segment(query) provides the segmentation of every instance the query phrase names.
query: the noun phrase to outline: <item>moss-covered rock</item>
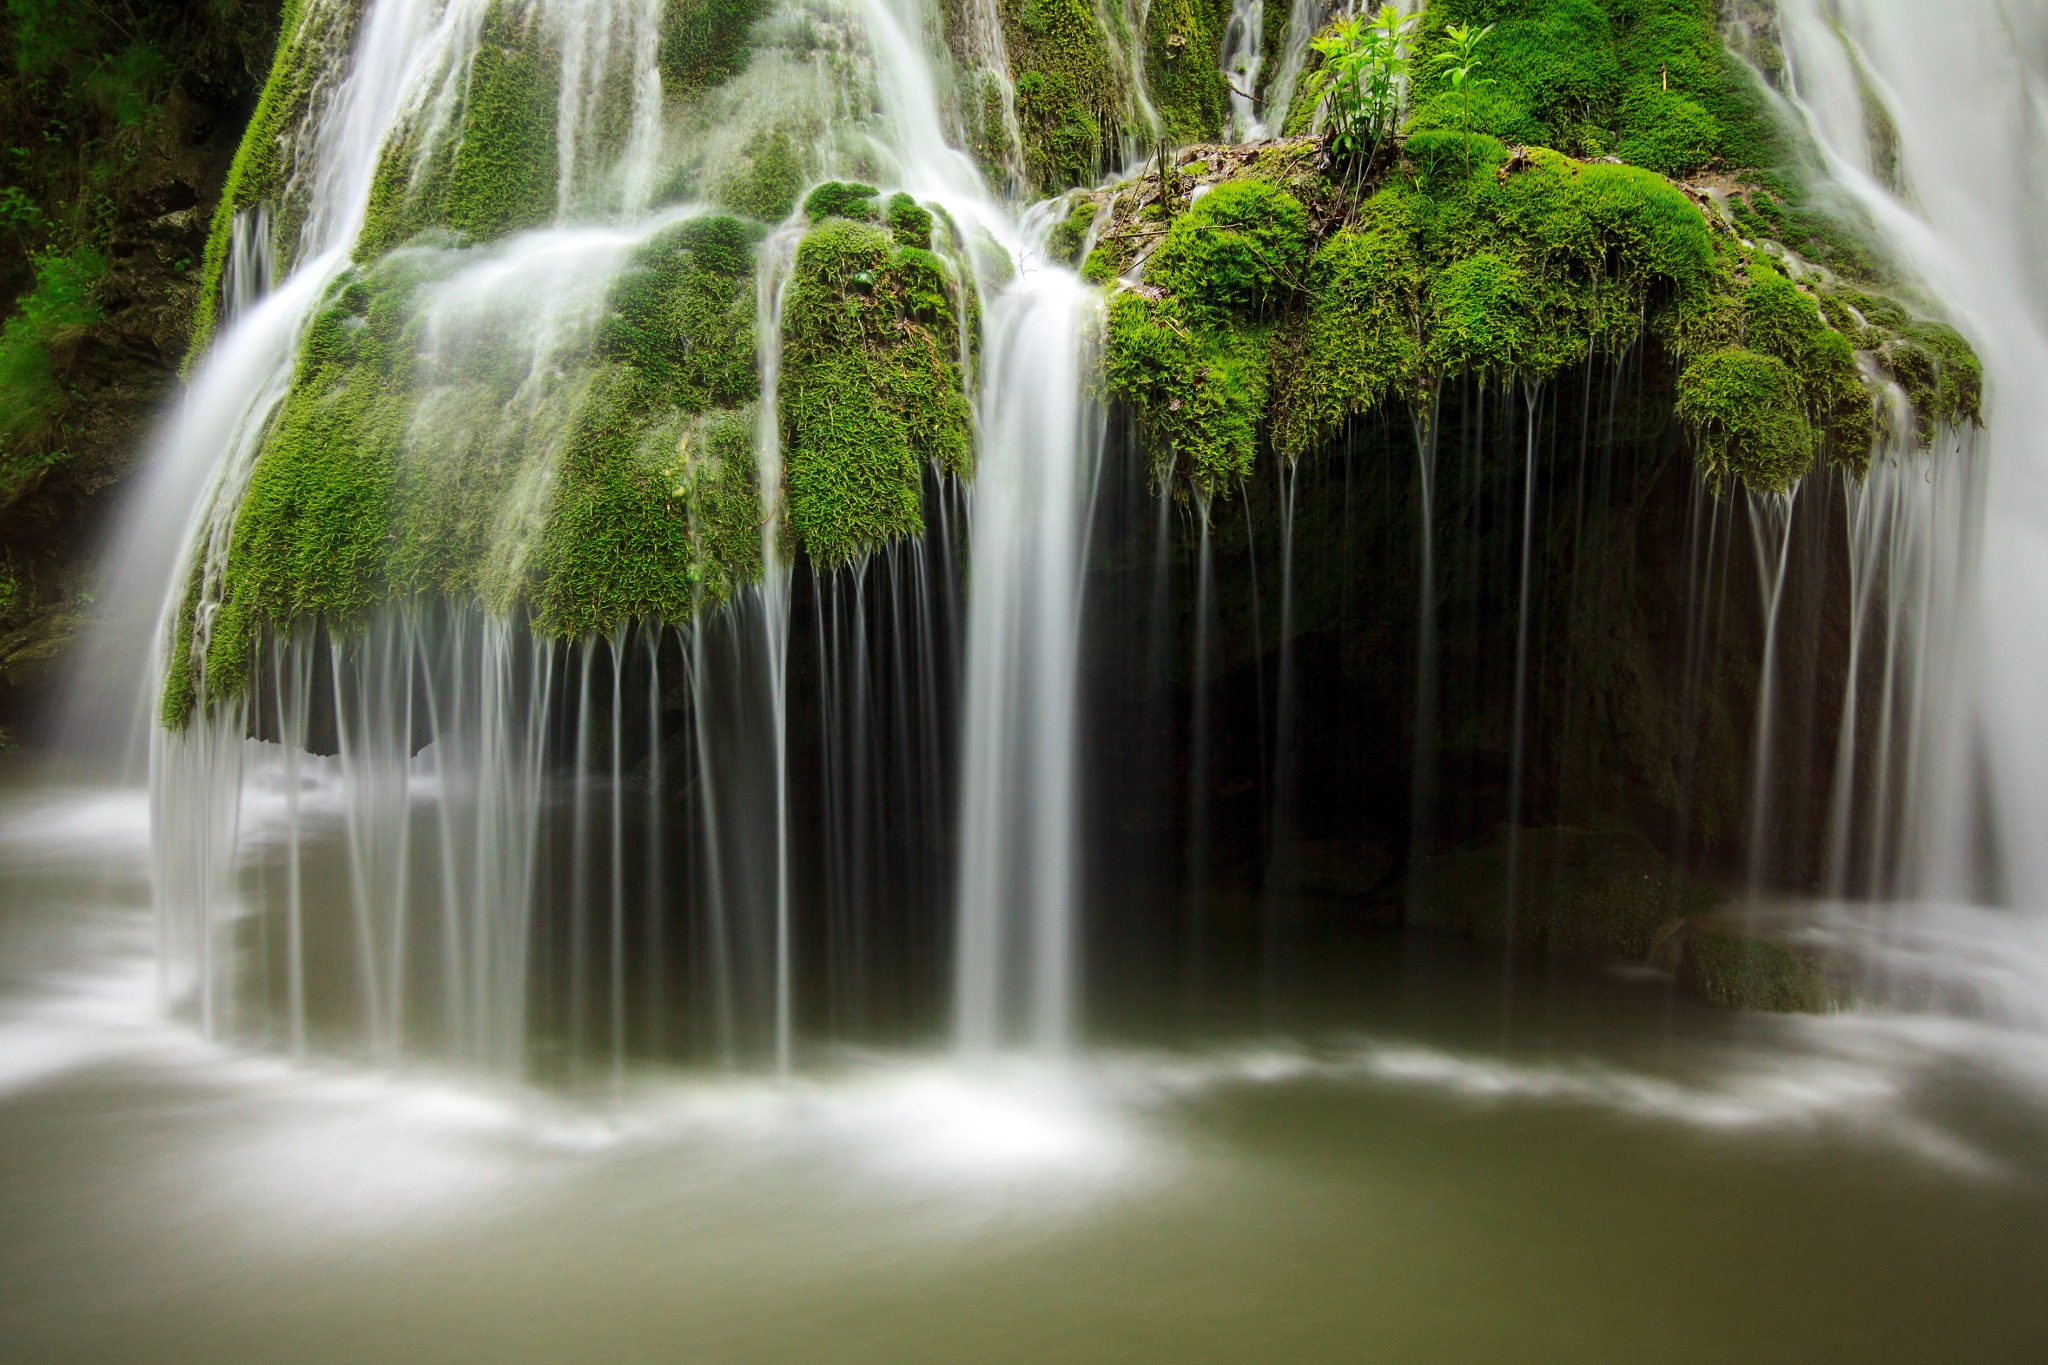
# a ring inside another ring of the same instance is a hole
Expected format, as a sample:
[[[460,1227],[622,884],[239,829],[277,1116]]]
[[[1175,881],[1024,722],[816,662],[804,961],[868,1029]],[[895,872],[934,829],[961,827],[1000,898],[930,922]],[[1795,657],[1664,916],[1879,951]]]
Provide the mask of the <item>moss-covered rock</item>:
[[[1684,925],[1678,949],[1678,975],[1688,988],[1709,1001],[1726,1006],[1784,1013],[1819,1013],[1847,1007],[1854,994],[1828,971],[1826,962],[1815,953],[1745,931],[1742,925],[1710,917]]]
[[[664,0],[657,60],[665,95],[685,95],[725,82],[744,70],[752,54],[752,28],[769,10],[768,0]]]
[[[1232,8],[1226,0],[1154,0],[1146,10],[1144,38],[1146,84],[1149,97],[1164,124],[1164,134],[1169,143],[1184,144],[1212,141],[1223,135],[1230,116],[1229,85],[1221,69],[1221,46]]]
[[[430,139],[430,126],[407,126],[383,148],[355,253],[357,261],[368,261],[430,228],[448,229],[467,241],[486,241],[548,221],[556,209],[559,168],[556,139],[559,57],[544,25],[535,15],[499,0],[487,11],[465,85],[459,125]]]
[[[783,304],[783,357],[778,403],[784,430],[785,504],[790,527],[816,563],[839,564],[887,541],[922,531],[921,490],[926,467],[964,476],[972,467],[971,422],[959,352],[959,310],[967,306],[967,285],[946,261],[926,250],[896,245],[887,229],[837,216],[815,227],[801,243]]]
[[[999,11],[1013,75],[1014,104],[1027,179],[1038,192],[1047,193],[1090,182],[1114,157],[1129,95],[1129,82],[1098,8],[1086,0],[1002,0]],[[999,92],[985,91],[982,103],[996,102],[980,120],[985,153],[1000,161],[1000,149],[992,145],[1002,125]]]
[[[360,0],[285,0],[274,58],[217,202],[202,261],[201,287],[188,356],[203,352],[217,325],[235,215],[267,203],[274,209],[273,234],[282,262],[289,264],[296,249],[303,205],[285,202],[298,151],[297,133],[313,109],[329,73],[343,60],[361,10]]]

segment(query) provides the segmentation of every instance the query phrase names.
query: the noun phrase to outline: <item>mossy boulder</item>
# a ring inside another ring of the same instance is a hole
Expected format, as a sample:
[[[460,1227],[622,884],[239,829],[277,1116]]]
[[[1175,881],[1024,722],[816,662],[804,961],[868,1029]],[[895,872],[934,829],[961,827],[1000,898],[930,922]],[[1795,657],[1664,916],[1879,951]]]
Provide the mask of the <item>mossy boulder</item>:
[[[972,468],[971,419],[960,356],[960,318],[970,287],[945,260],[924,249],[897,245],[888,229],[836,216],[815,227],[802,241],[784,298],[782,367],[778,400],[784,431],[784,479],[788,525],[815,562],[838,565],[890,540],[920,534],[922,481],[927,468],[962,477]]]

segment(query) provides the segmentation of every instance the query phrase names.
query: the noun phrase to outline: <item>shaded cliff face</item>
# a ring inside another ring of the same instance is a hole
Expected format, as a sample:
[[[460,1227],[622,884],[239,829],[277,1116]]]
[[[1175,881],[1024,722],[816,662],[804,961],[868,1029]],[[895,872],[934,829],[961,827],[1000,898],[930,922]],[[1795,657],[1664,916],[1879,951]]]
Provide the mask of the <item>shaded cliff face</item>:
[[[276,0],[195,0],[164,4],[20,0],[0,20],[0,107],[6,162],[0,170],[0,296],[13,301],[0,342],[0,743],[18,725],[53,659],[90,605],[89,551],[108,493],[134,466],[151,424],[172,393],[195,313],[207,224],[250,104],[269,62],[278,20]]]

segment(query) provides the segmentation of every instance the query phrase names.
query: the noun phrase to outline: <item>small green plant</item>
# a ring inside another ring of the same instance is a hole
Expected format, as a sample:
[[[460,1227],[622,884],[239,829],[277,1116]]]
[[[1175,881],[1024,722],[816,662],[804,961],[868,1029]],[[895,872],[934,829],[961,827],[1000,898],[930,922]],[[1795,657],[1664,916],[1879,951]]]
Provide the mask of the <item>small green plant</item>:
[[[1467,23],[1448,26],[1444,33],[1450,47],[1435,58],[1452,91],[1460,100],[1460,131],[1466,147],[1466,169],[1468,178],[1471,172],[1470,141],[1470,108],[1472,87],[1486,79],[1474,76],[1481,64],[1478,53],[1481,43],[1492,33],[1494,26],[1490,24],[1477,28]]]
[[[1421,19],[1402,16],[1394,4],[1383,4],[1370,19],[1355,15],[1338,21],[1312,42],[1323,63],[1309,78],[1310,98],[1327,97],[1331,150],[1340,160],[1368,162],[1397,127],[1403,80],[1408,70],[1407,45]]]

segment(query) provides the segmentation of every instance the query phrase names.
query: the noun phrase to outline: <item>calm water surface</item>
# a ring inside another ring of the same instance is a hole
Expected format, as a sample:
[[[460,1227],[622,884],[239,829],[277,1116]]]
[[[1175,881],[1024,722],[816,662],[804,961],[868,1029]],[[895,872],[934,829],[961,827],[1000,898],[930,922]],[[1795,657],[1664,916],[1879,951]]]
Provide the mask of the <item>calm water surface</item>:
[[[0,1359],[102,1361],[2022,1361],[2048,1358],[2048,1045],[1952,1021],[1740,1017],[1687,1004],[1657,978],[1534,966],[1517,972],[1507,1027],[1499,963],[1452,944],[1332,934],[1308,946],[1281,1025],[1225,1009],[1194,1030],[1170,1007],[1131,1002],[1073,1066],[957,1069],[936,1053],[821,1055],[797,1082],[679,1072],[636,1075],[622,1097],[583,1105],[420,1074],[369,1076],[214,1049],[158,1016],[145,881],[146,806],[140,794],[34,789],[15,779],[0,794]]]

